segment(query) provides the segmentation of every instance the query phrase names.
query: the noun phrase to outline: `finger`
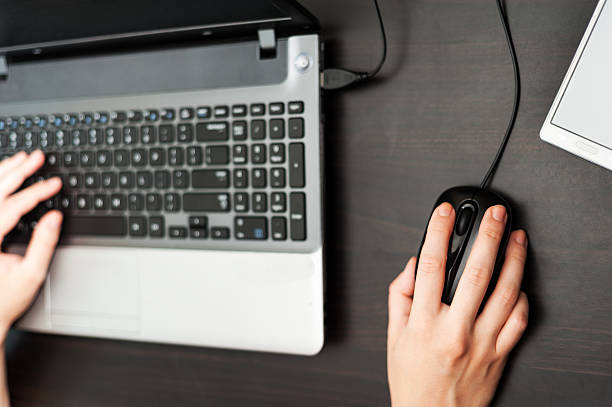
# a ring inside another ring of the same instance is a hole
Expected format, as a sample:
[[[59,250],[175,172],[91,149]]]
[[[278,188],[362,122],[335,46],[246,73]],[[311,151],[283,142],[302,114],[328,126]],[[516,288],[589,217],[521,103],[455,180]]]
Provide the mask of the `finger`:
[[[1,206],[0,217],[0,236],[4,236],[14,228],[22,217],[31,211],[41,202],[57,194],[60,190],[62,185],[61,181],[57,176],[48,180],[39,182],[11,196],[4,201]]]
[[[479,328],[483,330],[490,337],[497,337],[503,325],[507,320],[519,297],[527,252],[527,237],[525,231],[519,230],[512,233],[506,252],[506,258],[496,286],[477,321]]]
[[[0,179],[3,179],[5,175],[9,173],[17,166],[27,159],[27,155],[24,151],[20,151],[9,158],[4,160],[0,164]]]
[[[414,257],[410,259],[405,268],[395,279],[389,287],[388,310],[389,317],[388,330],[388,337],[390,341],[394,341],[402,328],[406,326],[411,309],[412,303],[412,298],[414,291],[414,278],[415,274],[416,258]]]
[[[521,292],[518,300],[501,330],[497,339],[496,346],[496,350],[499,355],[507,355],[516,345],[522,336],[528,324],[528,319],[529,307],[527,297],[525,293]]]
[[[61,212],[55,210],[49,212],[42,217],[35,228],[30,242],[27,249],[22,263],[26,271],[38,277],[41,282],[43,281],[47,271],[60,235],[61,225],[63,217]]]
[[[30,154],[25,161],[15,167],[0,180],[0,199],[4,198],[16,191],[24,182],[29,177],[35,173],[44,163],[44,154],[38,150]]]
[[[453,227],[455,219],[455,212],[452,206],[448,203],[443,203],[433,213],[427,229],[425,241],[419,257],[416,277],[413,307],[414,313],[431,314],[437,312],[440,308],[445,276],[445,265],[450,237]]]
[[[488,286],[494,267],[499,246],[504,233],[507,216],[505,208],[501,204],[488,209],[484,216],[475,242],[460,280],[449,311],[455,318],[467,324],[472,325]]]

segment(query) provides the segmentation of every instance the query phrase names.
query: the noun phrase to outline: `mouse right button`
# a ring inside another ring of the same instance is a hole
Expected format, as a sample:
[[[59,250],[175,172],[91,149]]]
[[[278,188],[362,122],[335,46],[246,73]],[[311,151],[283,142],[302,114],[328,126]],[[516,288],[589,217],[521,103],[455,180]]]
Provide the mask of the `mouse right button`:
[[[462,236],[466,233],[469,228],[474,213],[474,209],[468,205],[464,205],[460,210],[458,217],[456,229],[456,233],[458,236]]]

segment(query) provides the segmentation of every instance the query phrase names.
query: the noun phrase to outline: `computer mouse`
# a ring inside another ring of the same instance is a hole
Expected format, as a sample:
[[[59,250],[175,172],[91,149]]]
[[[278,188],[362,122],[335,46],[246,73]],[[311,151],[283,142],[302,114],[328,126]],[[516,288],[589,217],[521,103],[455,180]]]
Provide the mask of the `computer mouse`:
[[[463,186],[452,188],[441,194],[434,205],[434,209],[446,201],[455,208],[456,218],[454,228],[450,239],[445,272],[445,283],[442,298],[443,302],[450,305],[476,239],[481,222],[486,211],[490,206],[503,205],[507,210],[507,221],[505,229],[497,256],[495,266],[487,292],[482,302],[483,305],[495,286],[504,260],[505,252],[512,226],[512,214],[510,206],[506,200],[499,195],[488,190],[477,187]],[[419,258],[426,236],[425,232],[419,251]]]

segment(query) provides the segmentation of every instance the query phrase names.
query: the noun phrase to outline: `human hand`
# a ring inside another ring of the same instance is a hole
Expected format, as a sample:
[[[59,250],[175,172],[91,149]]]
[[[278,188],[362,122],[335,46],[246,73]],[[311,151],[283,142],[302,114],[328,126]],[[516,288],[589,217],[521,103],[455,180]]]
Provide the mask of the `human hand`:
[[[507,248],[505,261],[495,288],[479,316],[478,311],[488,286],[507,218],[504,207],[500,206],[489,208],[485,215],[475,244],[450,307],[441,302],[444,283],[446,254],[455,219],[454,209],[446,202],[435,210],[430,221],[415,280],[416,257],[411,259],[404,270],[389,287],[388,376],[392,404],[396,407],[419,406],[487,406],[493,397],[510,352],[518,342],[527,326],[528,312],[527,296],[520,289],[526,256],[527,240],[525,232],[521,230],[512,233]]]
[[[0,253],[0,344],[3,343],[10,326],[29,306],[46,276],[47,270],[60,234],[62,215],[59,211],[50,211],[41,218],[34,230],[31,240],[23,257],[14,254]],[[44,156],[42,152],[36,151],[29,155],[21,152],[0,163],[0,243],[17,224],[22,217],[33,209],[41,202],[57,194],[61,188],[61,179],[55,178],[38,182],[20,191],[16,192],[27,178],[34,174],[44,164]]]

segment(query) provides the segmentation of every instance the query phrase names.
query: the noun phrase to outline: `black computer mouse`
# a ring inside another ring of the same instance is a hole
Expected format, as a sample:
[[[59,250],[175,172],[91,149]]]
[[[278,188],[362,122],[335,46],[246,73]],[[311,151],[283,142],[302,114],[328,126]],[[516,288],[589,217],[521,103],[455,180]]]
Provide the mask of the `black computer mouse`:
[[[476,239],[481,222],[486,211],[490,206],[503,205],[507,210],[507,221],[503,237],[500,246],[490,284],[482,303],[483,305],[495,286],[504,260],[505,252],[512,226],[512,215],[510,206],[504,198],[488,190],[477,187],[462,186],[452,188],[446,191],[439,197],[434,206],[434,210],[444,202],[448,202],[454,207],[456,215],[455,225],[450,240],[446,265],[445,284],[443,292],[442,301],[450,306],[468,258]],[[426,231],[419,252],[419,258],[425,239]]]

